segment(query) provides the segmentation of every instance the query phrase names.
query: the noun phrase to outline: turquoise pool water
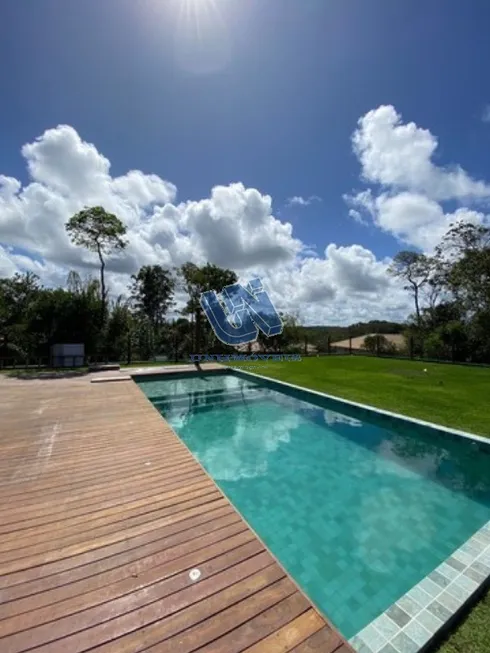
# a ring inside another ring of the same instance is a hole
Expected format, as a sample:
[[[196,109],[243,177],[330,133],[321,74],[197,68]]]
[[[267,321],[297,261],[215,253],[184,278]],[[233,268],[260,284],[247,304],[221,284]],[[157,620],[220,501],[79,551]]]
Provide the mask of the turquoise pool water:
[[[324,398],[307,395],[294,391],[276,391],[273,384],[253,382],[250,378],[229,374],[139,380],[139,385],[241,513],[309,597],[347,639],[354,635],[430,572],[490,519],[490,455],[483,447],[396,420],[383,419]]]

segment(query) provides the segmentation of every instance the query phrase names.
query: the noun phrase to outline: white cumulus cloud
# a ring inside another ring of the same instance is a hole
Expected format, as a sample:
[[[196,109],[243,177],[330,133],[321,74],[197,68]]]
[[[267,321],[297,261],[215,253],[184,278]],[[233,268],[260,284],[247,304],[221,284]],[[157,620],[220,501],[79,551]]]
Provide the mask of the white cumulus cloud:
[[[288,198],[287,203],[288,206],[295,206],[293,205],[302,206],[308,206],[315,202],[320,202],[322,201],[320,197],[316,195],[312,195],[306,198],[299,196],[295,196]]]
[[[361,180],[372,185],[366,189],[343,196],[349,210],[349,216],[360,224],[372,224],[395,237],[402,243],[431,253],[452,224],[459,220],[477,223],[488,222],[488,217],[481,209],[490,199],[490,184],[473,178],[458,165],[438,166],[433,161],[439,143],[432,133],[412,122],[404,123],[401,116],[393,106],[380,106],[361,117],[352,137],[353,148],[361,166]],[[448,211],[445,207],[449,201],[459,206],[456,210]]]
[[[128,228],[128,248],[119,255],[109,258],[106,269],[112,295],[126,294],[130,275],[145,264],[161,264],[168,267],[180,265],[188,260],[202,265],[207,261],[236,270],[241,280],[246,281],[255,275],[261,276],[279,308],[298,314],[307,323],[328,323],[339,324],[365,319],[403,319],[410,307],[403,291],[386,273],[388,261],[379,261],[372,252],[356,244],[347,247],[330,244],[321,256],[314,255],[294,233],[292,225],[274,215],[272,197],[239,182],[212,188],[208,197],[189,201],[179,201],[175,184],[154,174],[132,169],[122,176],[112,177],[110,161],[94,145],[83,140],[73,127],[62,125],[47,130],[34,141],[23,146],[21,151],[29,174],[29,181],[24,185],[5,171],[0,177],[0,274],[9,276],[20,270],[33,270],[47,285],[61,285],[69,270],[76,269],[83,275],[98,275],[98,260],[93,254],[71,244],[64,226],[69,217],[86,206],[100,205],[119,216]],[[305,202],[320,200],[311,196]]]
[[[474,179],[458,165],[445,167],[437,166],[432,160],[438,146],[437,139],[429,130],[419,127],[413,122],[404,123],[401,116],[390,104],[370,111],[360,118],[357,128],[352,137],[353,147],[362,167],[362,175],[367,181],[414,192],[420,192],[435,200],[490,198],[490,185],[482,181]]]

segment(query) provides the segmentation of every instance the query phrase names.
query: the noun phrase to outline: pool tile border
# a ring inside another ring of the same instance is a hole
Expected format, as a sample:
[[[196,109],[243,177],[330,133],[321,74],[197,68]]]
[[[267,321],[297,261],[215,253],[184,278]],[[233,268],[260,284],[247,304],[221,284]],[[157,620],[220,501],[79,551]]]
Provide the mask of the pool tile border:
[[[485,586],[490,584],[490,520],[448,558],[374,620],[348,641],[358,653],[420,653],[428,648],[436,637],[446,630],[460,612]],[[412,423],[489,446],[489,440],[483,437],[377,408],[246,371],[229,369],[233,372],[257,378],[329,399],[389,417]]]
[[[428,647],[436,635],[446,628],[468,601],[490,581],[490,520],[448,558],[403,596],[352,638],[348,642],[360,653],[384,653],[385,648],[396,653],[418,653]]]

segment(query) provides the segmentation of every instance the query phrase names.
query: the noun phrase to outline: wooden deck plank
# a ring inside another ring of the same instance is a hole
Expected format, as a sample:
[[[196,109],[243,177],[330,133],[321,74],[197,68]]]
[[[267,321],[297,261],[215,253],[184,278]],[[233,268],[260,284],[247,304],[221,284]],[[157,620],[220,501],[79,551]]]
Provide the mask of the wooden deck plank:
[[[138,651],[224,653],[292,651],[306,653],[314,651],[348,653],[352,650],[312,606],[133,382],[92,384],[88,377],[41,381],[22,381],[0,378],[0,409],[5,417],[0,435],[0,624],[0,650],[4,653],[23,653],[35,648],[36,653],[81,653],[92,650],[102,653],[134,653]],[[189,570],[198,567],[202,576],[195,584],[189,577]]]
[[[145,529],[151,528],[151,523],[155,524],[164,519],[178,518],[187,511],[195,510],[199,512],[207,509],[222,500],[220,493],[215,489],[208,493],[191,499],[187,499],[181,503],[158,509],[147,513],[141,512],[125,514],[122,520],[115,522],[109,522],[87,530],[78,528],[75,534],[62,535],[61,539],[66,549],[72,551],[71,547],[83,546],[89,543],[97,543],[98,538],[122,537],[126,533],[131,533],[133,529],[137,529],[141,526]],[[11,549],[0,554],[0,574],[4,565],[11,563],[24,565],[24,560],[30,560],[38,555],[45,556],[49,559],[57,556],[58,547],[55,533],[53,538],[46,543],[42,541],[16,549]]]
[[[177,534],[173,541],[169,538],[160,539],[141,547],[138,552],[124,552],[94,563],[43,579],[36,587],[30,587],[29,593],[0,606],[0,619],[30,611],[67,599],[77,594],[81,594],[93,587],[87,581],[92,576],[97,576],[97,583],[113,583],[129,576],[137,576],[146,569],[206,547],[219,541],[245,531],[246,527],[241,520],[236,520],[236,515],[232,514],[228,517],[206,523],[200,528],[194,527],[197,535],[190,540],[187,532]],[[26,591],[27,582],[22,589]],[[222,524],[221,528],[215,527]]]
[[[35,536],[38,546],[40,542],[53,540],[53,536],[66,539],[71,535],[80,534],[80,525],[84,526],[84,535],[103,526],[116,524],[120,521],[127,521],[133,516],[149,515],[162,509],[174,507],[178,510],[182,504],[183,508],[195,499],[206,499],[208,495],[216,496],[216,489],[208,479],[201,479],[198,483],[174,490],[164,495],[158,494],[139,501],[129,502],[121,506],[95,512],[89,515],[83,514],[79,516],[63,518],[44,526],[33,527],[5,536],[0,543],[0,553],[15,550],[20,554],[20,549],[28,548]]]
[[[241,626],[249,621],[259,614],[289,597],[295,590],[294,586],[288,578],[283,579],[247,597],[238,603],[224,609],[217,614],[173,637],[158,643],[145,650],[163,653],[173,653],[177,648],[180,653],[189,653],[207,647],[219,637],[241,629]],[[291,604],[289,608],[292,616],[296,615],[297,607]],[[246,639],[251,633],[242,629],[241,636]]]
[[[290,621],[304,612],[310,607],[306,598],[300,593],[296,591],[293,584],[289,583],[287,587],[291,594],[271,607],[261,612],[255,609],[253,617],[237,628],[231,615],[228,616],[228,627],[232,626],[228,633],[214,640],[209,644],[200,649],[200,653],[238,653],[263,639],[285,625]]]
[[[113,543],[126,541],[130,537],[147,533],[157,528],[172,524],[176,524],[190,517],[202,514],[204,509],[202,504],[189,508],[183,512],[179,512],[151,521],[146,521],[139,525],[124,528],[124,530],[116,530],[98,537],[84,539],[69,545],[61,539],[61,546],[36,554],[8,561],[0,565],[0,576],[34,567],[95,550]],[[215,508],[224,506],[228,503],[223,497],[205,505],[206,510],[211,510]],[[56,546],[55,540],[52,546]]]
[[[70,557],[61,559],[42,565],[31,567],[9,575],[3,578],[2,582],[5,587],[15,587],[9,591],[9,596],[16,598],[41,591],[38,587],[39,582],[45,583],[48,577],[63,578],[62,574],[70,570],[77,569],[81,578],[91,574],[86,571],[93,564],[100,565],[104,569],[109,568],[115,562],[111,559],[122,553],[133,555],[132,550],[152,543],[160,539],[165,539],[171,545],[175,542],[179,542],[181,537],[190,540],[194,538],[194,533],[199,534],[201,527],[218,522],[224,516],[237,515],[229,505],[224,505],[208,512],[190,517],[181,521],[160,527],[135,536]]]
[[[120,483],[124,479],[131,477],[136,482],[144,481],[149,472],[153,472],[154,468],[143,469],[144,462],[140,462],[138,466],[132,461],[115,468],[111,466],[110,470],[98,469],[86,475],[80,474],[71,475],[69,469],[66,475],[58,473],[55,479],[49,479],[45,482],[32,484],[24,491],[4,489],[1,494],[13,502],[17,500],[23,503],[30,498],[29,494],[34,496],[41,492],[46,496],[51,495],[60,496],[60,493],[66,492],[71,493],[75,487],[91,487],[104,484],[102,473],[107,482],[114,481]],[[193,465],[194,461],[189,458],[182,461],[160,464],[156,469],[171,475],[176,475]]]
[[[177,561],[168,572],[161,571],[162,579],[157,575],[157,582],[147,585],[139,582],[139,578],[131,578],[121,582],[114,596],[112,586],[102,588],[98,591],[76,597],[72,601],[62,602],[52,606],[54,621],[44,622],[39,625],[34,625],[39,612],[32,617],[27,630],[16,632],[4,640],[8,643],[7,650],[11,653],[21,653],[31,647],[68,637],[74,633],[91,628],[91,636],[95,635],[95,627],[110,620],[110,630],[112,638],[117,627],[126,631],[129,623],[134,623],[134,611],[141,610],[143,615],[138,618],[138,628],[143,625],[146,612],[151,612],[152,605],[166,598],[168,607],[165,612],[175,611],[190,604],[198,596],[193,587],[189,587],[188,567],[184,570]],[[201,594],[206,591],[213,592],[216,584],[222,578],[229,582],[241,562],[246,561],[254,568],[256,560],[266,562],[267,558],[260,550],[260,543],[255,540],[236,548],[208,561],[202,559],[206,555],[195,555],[191,568],[196,564],[202,564],[206,579],[198,584]],[[49,619],[49,609],[44,609],[39,619]],[[25,613],[19,621],[21,629],[27,618]],[[179,594],[186,597],[178,601]],[[159,611],[160,618],[163,612]]]
[[[293,653],[321,653],[326,650],[335,652],[336,653],[348,653],[350,649],[348,647],[342,651],[341,649],[343,642],[341,638],[337,632],[329,628],[323,628],[315,633],[293,649]]]
[[[289,623],[275,632],[249,648],[244,650],[248,653],[285,653],[294,649],[294,647],[301,643],[324,627],[325,623],[319,614],[314,609],[309,609]]]
[[[113,459],[109,459],[103,463],[97,464],[90,461],[85,469],[80,465],[78,469],[69,467],[65,465],[58,466],[56,470],[44,475],[42,482],[35,483],[29,489],[30,493],[40,490],[49,490],[53,488],[57,491],[67,485],[71,486],[75,481],[81,484],[85,483],[90,485],[99,478],[102,472],[110,477],[118,478],[127,471],[135,470],[140,474],[145,471],[155,471],[141,469],[142,462],[135,463],[134,452],[125,453],[125,457],[115,464]],[[184,467],[193,461],[191,457],[181,451],[178,455],[167,452],[167,460],[158,465],[158,469],[168,469]],[[25,490],[20,492],[17,488],[6,488],[2,491],[7,496],[14,498],[19,495],[22,499],[26,494]],[[138,457],[144,461],[146,456],[151,465],[151,455],[154,451],[154,447],[149,451],[138,452]],[[12,461],[11,469],[16,462]],[[73,476],[67,477],[68,473]],[[74,452],[74,457],[78,452]]]
[[[47,508],[46,512],[49,513],[63,509],[71,502],[81,505],[101,501],[106,497],[123,497],[122,491],[129,482],[133,484],[133,488],[140,491],[152,488],[151,482],[158,483],[163,472],[169,484],[176,482],[183,478],[187,478],[197,472],[195,465],[183,471],[166,473],[161,468],[144,473],[144,483],[138,483],[138,478],[133,475],[124,475],[124,479],[118,478],[116,482],[107,481],[105,486],[103,481],[92,484],[89,489],[80,488],[73,483],[70,494],[62,496],[60,492],[46,493],[37,493],[29,499],[28,503],[24,502],[16,507],[16,514],[19,514],[19,519],[23,519],[25,515],[30,516],[38,510],[43,514],[43,509]],[[11,509],[6,516],[14,517],[11,521],[16,521]]]
[[[89,648],[98,647],[105,643],[114,646],[113,651],[122,651],[129,642],[129,651],[139,650],[140,642],[143,636],[146,643],[152,636],[167,639],[171,634],[182,631],[195,623],[203,620],[203,614],[208,615],[210,610],[215,609],[217,601],[211,600],[217,597],[220,608],[224,609],[223,595],[232,601],[234,595],[251,594],[256,587],[266,586],[284,576],[284,572],[280,571],[266,553],[262,553],[257,556],[234,565],[214,577],[201,582],[194,587],[189,585],[182,591],[166,597],[162,600],[146,604],[142,607],[111,620],[104,621],[99,619],[98,624],[89,630],[80,632],[53,643],[45,649],[41,647],[35,651],[50,651],[63,653],[66,649],[73,653],[81,653]],[[263,569],[265,573],[252,575],[254,571]],[[227,594],[223,591],[228,588],[234,591]],[[238,583],[249,578],[250,582]],[[130,635],[129,640],[123,637]],[[59,641],[59,648],[55,648]]]
[[[71,497],[64,500],[62,504],[56,504],[52,502],[34,503],[25,510],[18,509],[14,516],[11,511],[1,516],[0,534],[21,531],[34,526],[43,526],[65,518],[68,510],[70,516],[86,515],[90,516],[105,509],[123,505],[132,501],[132,497],[122,496],[119,490],[95,495],[87,492],[80,494],[75,494]],[[194,467],[191,471],[168,480],[167,487],[172,490],[192,485],[202,479],[202,473]],[[150,497],[155,493],[154,489],[145,486],[134,491],[133,499],[137,499]]]
[[[120,597],[164,580],[185,571],[189,566],[203,565],[212,559],[250,543],[257,544],[249,530],[245,530],[237,533],[214,536],[217,541],[208,541],[206,546],[200,548],[198,542],[194,542],[194,549],[179,557],[176,553],[163,563],[157,555],[148,557],[123,567],[90,577],[83,582],[65,584],[62,599],[58,601],[60,597],[41,593],[42,601],[49,602],[44,609],[33,601],[29,608],[28,614],[24,614],[19,618],[3,619],[0,625],[0,637],[16,631],[17,625],[27,627],[38,625],[69,614],[88,609],[109,600],[114,601]],[[246,552],[259,553],[259,548],[249,546]]]
[[[7,551],[13,548],[19,549],[28,546],[32,541],[34,535],[37,542],[53,539],[53,533],[56,532],[57,537],[65,538],[80,531],[80,525],[84,524],[84,534],[102,525],[116,523],[133,515],[141,515],[172,506],[177,506],[193,499],[216,493],[215,488],[210,480],[201,478],[198,482],[172,490],[164,494],[157,494],[135,501],[103,510],[98,510],[88,514],[84,513],[77,516],[68,516],[64,519],[60,518],[46,525],[32,527],[6,535],[0,543],[0,552]]]

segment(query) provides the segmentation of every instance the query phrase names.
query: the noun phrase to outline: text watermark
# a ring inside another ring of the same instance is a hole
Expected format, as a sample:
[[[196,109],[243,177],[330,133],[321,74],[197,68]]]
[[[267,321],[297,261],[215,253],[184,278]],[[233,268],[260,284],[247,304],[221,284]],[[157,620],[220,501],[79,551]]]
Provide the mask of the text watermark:
[[[297,354],[249,354],[245,355],[231,354],[193,354],[189,356],[192,363],[209,361],[214,362],[234,362],[251,361],[255,362],[260,361],[302,361],[301,355]]]

